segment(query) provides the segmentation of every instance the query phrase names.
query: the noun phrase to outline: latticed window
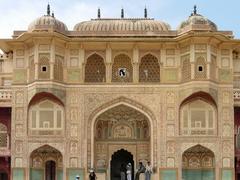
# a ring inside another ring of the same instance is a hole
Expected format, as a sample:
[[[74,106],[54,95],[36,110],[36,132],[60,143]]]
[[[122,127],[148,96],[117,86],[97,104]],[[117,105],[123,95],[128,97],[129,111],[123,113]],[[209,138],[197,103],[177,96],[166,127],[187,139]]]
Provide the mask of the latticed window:
[[[141,60],[140,66],[139,69],[139,82],[159,82],[160,80],[160,67],[158,61],[158,59],[154,56],[150,54],[146,54]]]
[[[106,70],[103,58],[97,54],[93,54],[87,59],[85,67],[85,82],[105,82],[106,80]]]
[[[0,148],[3,147],[7,147],[8,142],[7,141],[8,137],[7,132],[7,128],[4,124],[0,123]]]
[[[211,56],[211,61],[210,70],[211,68],[210,72],[210,76],[212,80],[215,80],[216,78],[216,71],[217,67],[216,56],[212,55]]]
[[[181,108],[181,134],[184,135],[213,135],[217,132],[215,130],[216,128],[216,111],[214,107],[210,104],[204,101],[200,100],[195,100],[195,101],[188,103]]]
[[[60,130],[63,128],[64,116],[63,107],[62,107],[59,105],[48,100],[45,100],[31,107],[29,113],[30,121],[29,126],[30,124],[30,129],[37,130]]]
[[[29,77],[30,79],[28,80],[33,81],[34,80],[35,74],[35,67],[34,60],[34,56],[30,56],[29,59]]]
[[[206,72],[207,72],[205,59],[203,57],[199,57],[196,61],[195,66],[195,79],[202,80],[200,79],[205,79],[206,77]]]
[[[50,77],[50,67],[49,60],[49,56],[48,54],[44,55],[46,54],[41,54],[39,58],[39,69],[38,67],[39,71],[38,70],[39,74],[39,78],[42,79],[49,79]]]
[[[112,68],[112,82],[132,82],[133,80],[132,74],[133,70],[132,63],[131,65],[131,60],[128,56],[124,54],[120,54],[114,58],[114,62]]]
[[[191,79],[191,66],[189,57],[187,56],[188,57],[183,57],[182,60],[182,70],[181,68],[182,76],[182,81],[185,82],[190,81]]]
[[[55,58],[54,71],[54,79],[61,81],[63,80],[63,57],[58,55],[57,54]]]

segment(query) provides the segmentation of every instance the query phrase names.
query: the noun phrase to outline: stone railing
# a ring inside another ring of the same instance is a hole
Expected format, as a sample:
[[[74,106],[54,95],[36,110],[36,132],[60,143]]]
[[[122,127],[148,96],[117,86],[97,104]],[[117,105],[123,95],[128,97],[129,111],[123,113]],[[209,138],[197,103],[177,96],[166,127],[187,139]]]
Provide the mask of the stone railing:
[[[7,101],[11,101],[12,97],[12,93],[11,89],[0,89],[0,102],[2,100]]]

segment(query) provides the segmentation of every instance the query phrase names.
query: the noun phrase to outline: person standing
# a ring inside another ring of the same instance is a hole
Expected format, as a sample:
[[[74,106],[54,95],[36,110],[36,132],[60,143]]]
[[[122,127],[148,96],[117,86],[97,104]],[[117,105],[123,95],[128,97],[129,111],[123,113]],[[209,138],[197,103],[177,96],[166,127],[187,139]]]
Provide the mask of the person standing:
[[[145,180],[150,180],[151,179],[151,175],[153,171],[152,168],[151,163],[150,165],[150,161],[148,161],[146,167],[145,176]]]
[[[126,167],[127,171],[126,170],[127,176],[127,180],[131,180],[132,178],[132,167],[131,163],[128,163]]]
[[[145,173],[146,168],[144,166],[142,162],[139,162],[139,167],[136,174],[135,179],[135,180],[139,180],[139,177],[141,173]]]
[[[121,164],[120,170],[120,174],[121,180],[125,180],[125,169],[124,164]]]
[[[96,175],[93,169],[91,169],[90,172],[89,176],[89,180],[96,180]]]

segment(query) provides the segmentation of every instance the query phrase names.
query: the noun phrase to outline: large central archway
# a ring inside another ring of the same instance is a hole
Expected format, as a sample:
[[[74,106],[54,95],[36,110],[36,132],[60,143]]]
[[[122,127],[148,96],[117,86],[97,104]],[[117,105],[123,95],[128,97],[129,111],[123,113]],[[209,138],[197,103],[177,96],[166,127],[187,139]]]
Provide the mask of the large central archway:
[[[126,162],[118,161],[118,166],[121,164],[127,164],[130,159],[126,157],[128,157],[125,152],[120,153],[122,149],[126,149],[132,156],[132,163],[141,161],[145,164],[147,161],[151,161],[151,146],[150,135],[151,137],[150,129],[150,125],[148,117],[141,112],[135,109],[124,104],[120,104],[111,108],[97,116],[94,127],[94,166],[98,169],[105,169],[108,173],[111,168],[111,161],[116,157],[112,155],[119,151],[118,158],[125,159]],[[113,174],[118,172],[118,170],[114,170]],[[112,174],[112,171],[108,175]]]

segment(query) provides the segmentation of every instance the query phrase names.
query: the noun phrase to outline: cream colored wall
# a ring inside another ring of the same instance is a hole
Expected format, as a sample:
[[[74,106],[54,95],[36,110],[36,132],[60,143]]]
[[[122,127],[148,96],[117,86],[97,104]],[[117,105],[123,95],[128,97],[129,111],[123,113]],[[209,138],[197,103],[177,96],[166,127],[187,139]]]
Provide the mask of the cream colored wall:
[[[138,43],[97,43],[65,43],[58,40],[44,39],[42,40],[36,39],[32,45],[16,47],[14,52],[16,52],[13,57],[13,64],[16,63],[17,58],[24,57],[25,63],[24,68],[17,68],[13,65],[14,71],[13,78],[16,80],[17,75],[21,77],[12,88],[13,95],[12,100],[12,131],[11,141],[12,161],[11,167],[25,167],[28,175],[29,159],[31,152],[42,145],[48,144],[59,150],[63,155],[64,174],[66,169],[71,167],[70,158],[77,158],[77,167],[86,169],[86,173],[91,164],[92,159],[94,159],[91,146],[93,146],[92,135],[93,137],[91,122],[98,111],[106,109],[115,103],[124,103],[137,108],[150,117],[153,129],[151,143],[151,160],[158,173],[160,168],[178,168],[178,175],[180,180],[181,174],[181,161],[182,153],[189,148],[195,145],[200,144],[208,148],[215,153],[216,161],[216,179],[219,179],[220,168],[224,167],[229,168],[234,168],[233,116],[232,81],[232,64],[231,53],[227,53],[227,49],[231,52],[230,47],[221,47],[214,49],[215,46],[208,44],[204,41],[200,43],[189,42],[178,44]],[[184,137],[179,135],[179,107],[181,102],[193,93],[200,91],[208,92],[218,104],[218,132],[217,136],[195,137]],[[28,135],[28,104],[31,99],[36,93],[42,91],[46,91],[52,93],[64,102],[66,117],[64,137],[32,137]],[[65,59],[64,79],[64,83],[59,82],[45,81],[37,82],[33,84],[26,84],[29,77],[28,57],[33,54],[35,58],[35,80],[38,76],[37,66],[38,54],[42,52],[50,54],[51,60],[51,74],[52,74],[54,59],[54,52],[64,55]],[[83,83],[85,58],[96,51],[103,56],[107,65],[107,83],[99,85],[88,85]],[[130,84],[111,84],[111,66],[114,55],[123,52],[128,54],[134,63],[134,83]],[[161,70],[161,82],[153,84],[137,84],[138,80],[138,70],[139,58],[148,52],[152,52],[159,59]],[[207,66],[207,76],[206,80],[194,81],[194,71],[192,71],[192,81],[181,85],[180,57],[189,53],[192,70],[194,70],[195,55],[202,54],[206,58]],[[217,55],[218,69],[217,83],[213,80],[209,80],[209,69],[210,56],[212,53]],[[75,82],[70,82],[68,75],[73,69],[78,72],[79,80]],[[77,58],[78,62],[77,66],[73,68],[69,68],[69,62],[71,58]],[[77,142],[78,147],[77,151],[71,151],[71,142]],[[76,113],[76,118],[71,120],[71,113]],[[168,79],[172,75],[177,76],[176,80]],[[24,48],[24,55],[18,51]],[[167,114],[173,114],[170,119]],[[154,179],[158,179],[157,174]]]

